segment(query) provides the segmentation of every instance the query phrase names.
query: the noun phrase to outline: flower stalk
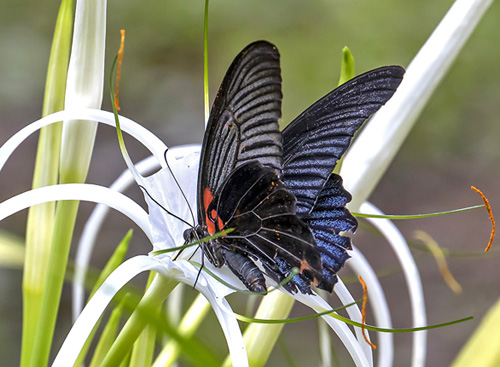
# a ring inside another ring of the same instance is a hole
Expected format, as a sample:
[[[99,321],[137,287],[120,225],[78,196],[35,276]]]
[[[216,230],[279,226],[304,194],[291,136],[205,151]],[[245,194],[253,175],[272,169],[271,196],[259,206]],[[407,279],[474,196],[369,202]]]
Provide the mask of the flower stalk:
[[[259,367],[265,365],[283,328],[284,324],[263,324],[251,323],[245,331],[244,336],[245,344],[247,348],[248,357],[250,366],[255,367]],[[279,319],[284,317],[288,317],[295,302],[294,298],[284,293],[275,291],[270,293],[263,297],[254,318],[265,319]],[[228,357],[222,366],[227,367],[232,366]]]

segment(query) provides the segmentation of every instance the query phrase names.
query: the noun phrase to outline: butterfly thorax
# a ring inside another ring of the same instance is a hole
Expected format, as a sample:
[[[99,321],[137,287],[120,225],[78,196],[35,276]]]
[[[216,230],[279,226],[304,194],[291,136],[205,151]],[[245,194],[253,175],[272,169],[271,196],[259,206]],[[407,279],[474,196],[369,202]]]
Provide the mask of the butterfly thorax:
[[[221,246],[216,239],[210,239],[205,242],[201,242],[200,246],[202,250],[202,256],[206,256],[213,265],[217,267],[221,267],[225,263],[223,258],[218,250]],[[208,231],[206,226],[199,225],[188,229],[184,231],[184,239],[185,241],[184,246],[204,239],[211,235]]]

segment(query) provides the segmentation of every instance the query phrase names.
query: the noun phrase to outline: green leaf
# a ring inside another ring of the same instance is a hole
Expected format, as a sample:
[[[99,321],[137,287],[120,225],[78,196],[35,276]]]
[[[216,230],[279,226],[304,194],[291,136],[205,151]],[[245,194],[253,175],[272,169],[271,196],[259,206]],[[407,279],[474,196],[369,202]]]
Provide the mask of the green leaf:
[[[492,306],[472,336],[467,342],[451,366],[454,367],[467,367],[471,366],[492,367],[500,366],[500,298],[493,307]]]
[[[185,314],[178,328],[179,334],[186,338],[192,337],[208,313],[211,308],[210,304],[203,295],[199,294],[188,310]],[[181,352],[181,346],[176,340],[170,340],[159,354],[152,367],[169,367],[175,364]]]
[[[22,239],[6,231],[0,231],[0,267],[18,269],[22,269],[24,261],[25,255],[25,249],[24,244]]]
[[[106,279],[123,261],[128,250],[128,247],[134,231],[130,229],[121,241],[110,258],[100,274],[90,294],[89,299],[91,298]]]
[[[89,367],[96,367],[100,366],[105,356],[109,350],[116,337],[116,335],[124,307],[128,300],[128,294],[124,296],[124,297],[118,306],[113,311],[102,333],[96,348]]]
[[[34,341],[40,316],[40,311],[48,264],[53,231],[55,202],[37,205],[29,209],[26,233],[26,253],[24,265],[23,284],[23,324],[21,356],[21,366],[27,366],[32,358]],[[42,114],[43,116],[63,109],[70,48],[70,43],[73,24],[72,14],[73,10],[72,0],[62,0],[56,22],[48,66]],[[62,123],[56,123],[41,129],[40,134],[35,165],[32,187],[34,188],[56,184],[58,179],[59,159],[61,141]]]

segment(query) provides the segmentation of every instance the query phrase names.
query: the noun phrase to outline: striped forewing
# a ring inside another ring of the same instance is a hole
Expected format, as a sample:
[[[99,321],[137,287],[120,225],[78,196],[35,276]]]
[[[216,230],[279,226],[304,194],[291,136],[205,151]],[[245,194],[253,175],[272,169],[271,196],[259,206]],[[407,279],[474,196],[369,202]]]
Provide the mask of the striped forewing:
[[[203,192],[207,187],[213,194],[234,169],[252,160],[258,160],[264,165],[281,172],[282,164],[282,145],[278,122],[281,115],[281,102],[282,98],[279,53],[275,46],[265,41],[258,41],[247,46],[234,60],[225,76],[211,110],[202,149],[201,166],[199,173],[199,198],[203,197]],[[202,218],[204,209],[200,200],[199,210]]]
[[[346,82],[322,98],[307,109],[286,127],[282,132],[284,165],[282,179],[287,187],[297,197],[297,213],[301,218],[311,211],[326,181],[331,174],[337,162],[347,149],[355,133],[367,119],[391,98],[402,80],[404,69],[398,66],[386,66],[362,74]]]

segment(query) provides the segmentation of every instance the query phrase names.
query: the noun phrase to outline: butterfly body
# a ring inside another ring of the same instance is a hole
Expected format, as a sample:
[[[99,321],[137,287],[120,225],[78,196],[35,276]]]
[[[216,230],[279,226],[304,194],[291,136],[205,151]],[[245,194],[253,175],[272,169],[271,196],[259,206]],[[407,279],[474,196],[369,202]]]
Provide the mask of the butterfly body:
[[[356,230],[357,221],[344,206],[352,197],[343,189],[341,177],[332,173],[336,162],[346,150],[354,134],[365,120],[392,96],[403,75],[403,69],[398,67],[380,68],[358,77],[329,93],[296,118],[284,131],[280,133],[278,121],[281,116],[281,81],[278,52],[275,46],[265,41],[258,41],[246,47],[234,60],[224,79],[211,111],[203,143],[198,181],[198,225],[186,234],[186,242],[211,235],[227,229],[231,231],[202,245],[209,261],[219,268],[226,264],[250,291],[266,292],[265,275],[277,282],[281,282],[297,267],[298,273],[283,287],[291,292],[311,293],[311,284],[331,292],[336,281],[336,274],[349,256],[346,250],[351,248],[349,237],[343,236],[340,232]]]

